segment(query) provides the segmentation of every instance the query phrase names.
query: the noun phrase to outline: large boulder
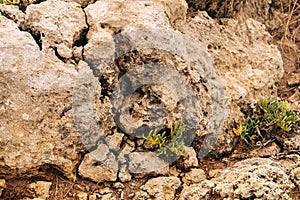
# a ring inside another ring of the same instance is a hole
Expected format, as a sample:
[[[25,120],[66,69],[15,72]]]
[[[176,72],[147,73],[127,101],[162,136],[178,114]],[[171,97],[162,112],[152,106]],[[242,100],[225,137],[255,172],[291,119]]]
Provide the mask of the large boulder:
[[[82,148],[72,125],[72,114],[70,110],[72,107],[72,91],[76,80],[77,72],[74,66],[63,63],[55,56],[54,52],[50,51],[46,54],[42,53],[32,36],[29,33],[20,31],[14,22],[0,15],[0,85],[1,83],[0,114],[0,174],[10,177],[27,174],[31,176],[38,173],[38,169],[53,165],[59,170],[65,173],[67,177],[73,178],[76,164],[79,162],[78,150]]]

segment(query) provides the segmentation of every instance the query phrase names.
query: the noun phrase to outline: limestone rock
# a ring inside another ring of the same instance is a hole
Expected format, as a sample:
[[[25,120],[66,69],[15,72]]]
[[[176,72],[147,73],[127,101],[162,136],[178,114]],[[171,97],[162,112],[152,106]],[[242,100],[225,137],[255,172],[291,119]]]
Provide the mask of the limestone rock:
[[[115,133],[112,135],[110,135],[106,137],[106,141],[110,149],[112,149],[116,151],[120,150],[120,146],[122,142],[124,134],[119,133]]]
[[[230,102],[230,110],[228,120],[225,124],[224,128],[234,120],[239,121],[242,116],[238,104],[241,101],[255,103],[262,96],[269,96],[276,93],[276,88],[275,83],[280,80],[283,74],[283,63],[280,52],[273,43],[273,39],[270,34],[266,31],[264,25],[252,19],[248,19],[243,21],[239,21],[234,19],[222,19],[222,25],[218,24],[215,20],[209,17],[206,12],[199,12],[194,18],[190,18],[185,26],[180,29],[183,33],[194,39],[200,43],[206,48],[211,55],[213,61],[226,85],[226,97]],[[224,131],[219,136],[218,141],[214,147],[215,153],[220,154],[227,153],[231,151],[233,147],[233,140],[234,134]]]
[[[147,191],[150,195],[155,197],[155,199],[160,200],[170,199],[174,199],[175,195],[175,191],[180,187],[181,183],[181,181],[176,177],[156,177],[158,178],[153,178],[147,181],[143,189]]]
[[[90,153],[86,154],[83,160],[78,169],[79,174],[84,177],[96,182],[113,181],[117,180],[118,164],[113,154],[109,152],[109,147],[103,144],[100,144],[97,149]]]
[[[182,179],[185,184],[188,185],[196,183],[199,183],[205,180],[206,180],[206,176],[204,170],[195,168],[192,169],[188,172],[184,173],[184,177]]]
[[[49,196],[49,191],[52,184],[51,182],[41,181],[36,181],[38,182],[31,183],[29,186],[29,188],[33,189],[37,198],[46,200]]]
[[[233,166],[225,169],[219,173],[216,178],[210,179],[208,188],[207,181],[204,181],[199,184],[194,184],[184,188],[181,194],[181,199],[211,199],[213,195],[219,195],[221,198],[240,199],[252,198],[269,199],[291,199],[290,195],[295,187],[289,176],[289,169],[277,162],[267,158],[255,158],[251,159],[248,159],[237,163]]]
[[[201,199],[206,200],[210,200],[211,198],[210,193],[211,195],[212,188],[215,186],[213,182],[206,180],[202,182],[197,184],[193,184],[189,186],[183,188],[183,189],[180,195],[179,200],[197,200]]]
[[[1,133],[0,144],[0,173],[8,177],[10,176],[27,175],[31,176],[38,173],[37,169],[43,166],[55,165],[57,169],[61,170],[68,178],[74,178],[74,170],[79,158],[78,153],[82,148],[72,122],[72,113],[69,111],[72,106],[72,93],[77,74],[75,66],[62,63],[51,50],[44,54],[41,53],[38,46],[35,41],[29,33],[20,31],[15,23],[0,15],[0,86],[0,91],[1,95],[0,102],[0,127]]]
[[[129,173],[127,169],[127,165],[122,165],[120,169],[118,174],[118,178],[119,178],[121,182],[126,182],[130,181],[132,177],[130,173]]]
[[[128,168],[131,173],[138,174],[141,176],[145,175],[149,173],[156,174],[167,174],[169,171],[169,164],[160,159],[155,153],[151,152],[133,152],[128,155],[129,159],[129,168]]]
[[[223,20],[221,26],[204,12],[200,12],[196,17],[190,19],[187,25],[182,31],[187,34],[196,39],[204,46],[207,48],[213,59],[215,64],[223,78],[226,80],[227,89],[232,97],[232,100],[237,100],[242,97],[250,101],[255,101],[258,97],[270,94],[270,92],[274,91],[274,83],[282,78],[283,72],[283,63],[280,52],[274,44],[272,44],[272,37],[265,29],[264,25],[251,19],[248,19],[244,22],[240,22],[234,19]]]
[[[160,0],[138,1],[133,0],[127,1],[122,0],[112,1],[102,0],[97,2],[86,7],[85,11],[87,15],[88,23],[90,26],[92,32],[97,32],[104,28],[116,32],[123,30],[129,27],[165,27],[169,28],[173,25],[179,24],[185,21],[186,15],[187,5],[185,1],[181,0],[177,1],[165,0]]]
[[[72,55],[72,48],[75,41],[79,40],[82,33],[87,27],[85,20],[85,15],[83,11],[77,3],[71,2],[67,2],[59,0],[49,0],[51,1],[46,1],[39,4],[33,4],[28,6],[26,12],[26,27],[30,29],[34,34],[41,37],[41,40],[43,49],[48,48],[52,48],[56,50],[60,56],[69,59]]]

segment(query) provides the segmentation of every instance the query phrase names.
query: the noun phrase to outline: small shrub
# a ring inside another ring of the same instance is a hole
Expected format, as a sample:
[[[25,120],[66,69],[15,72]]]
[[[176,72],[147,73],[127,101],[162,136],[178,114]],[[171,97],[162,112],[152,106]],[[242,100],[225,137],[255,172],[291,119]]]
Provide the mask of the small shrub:
[[[234,130],[235,134],[239,136],[243,139],[248,143],[248,141],[253,141],[258,138],[263,139],[268,134],[269,134],[277,128],[285,132],[291,131],[294,124],[300,120],[300,119],[290,108],[290,104],[286,101],[279,101],[272,98],[261,98],[258,102],[256,108],[252,113],[251,117],[249,116],[245,118],[243,122],[239,124],[237,129]]]
[[[185,128],[183,123],[181,119],[174,125],[170,127],[170,134],[166,134],[166,131],[165,131],[161,133],[157,133],[157,130],[151,130],[146,138],[144,135],[144,138],[158,149],[157,153],[159,157],[161,155],[166,155],[170,152],[177,155],[178,156],[183,156],[185,155],[184,146],[184,142],[182,138],[182,134]]]

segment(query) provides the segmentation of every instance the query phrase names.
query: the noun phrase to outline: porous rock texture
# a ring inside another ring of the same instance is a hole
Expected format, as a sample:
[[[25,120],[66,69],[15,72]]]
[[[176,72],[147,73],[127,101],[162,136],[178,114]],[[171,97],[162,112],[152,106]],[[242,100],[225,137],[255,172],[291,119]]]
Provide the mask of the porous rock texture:
[[[79,157],[78,152],[81,147],[76,132],[72,131],[72,116],[70,109],[72,106],[72,91],[77,73],[75,66],[66,64],[57,59],[54,53],[50,49],[48,54],[43,54],[33,38],[29,33],[20,31],[15,23],[0,15],[1,36],[0,41],[1,54],[0,58],[1,108],[1,120],[0,124],[1,136],[0,140],[1,146],[0,156],[1,160],[0,168],[0,172],[8,177],[27,173],[31,176],[39,172],[36,170],[47,165],[53,165],[63,172],[69,177],[74,177],[75,166],[78,162]]]
[[[281,56],[262,24],[252,19],[248,19],[242,22],[232,19],[222,20],[222,26],[202,11],[193,18],[186,19],[187,3],[182,0],[150,0],[146,1],[130,0],[70,1],[48,0],[41,3],[30,1],[24,13],[11,6],[0,6],[0,176],[5,178],[30,177],[45,172],[50,166],[60,171],[69,179],[75,179],[75,174],[98,183],[119,180],[123,182],[129,181],[134,177],[160,176],[147,181],[142,189],[133,194],[133,199],[171,199],[179,197],[181,182],[175,175],[183,177],[184,187],[180,195],[180,199],[209,199],[216,195],[222,198],[250,198],[255,196],[262,199],[275,198],[280,195],[288,199],[291,191],[299,181],[299,168],[283,168],[281,164],[270,159],[245,160],[223,171],[213,179],[207,181],[196,156],[204,157],[211,151],[217,157],[233,150],[233,133],[224,131],[232,129],[231,122],[242,115],[238,104],[241,100],[252,103],[259,97],[277,92],[274,83],[279,80],[283,73]],[[144,134],[155,128],[162,129],[180,119],[187,125],[183,136],[188,156],[183,159],[179,169],[172,169],[168,167],[176,158],[162,158],[157,156],[151,147],[144,146]],[[118,198],[111,192],[103,195],[103,199]],[[82,198],[86,198],[87,194],[81,194]],[[5,189],[5,182],[0,187]],[[291,179],[289,170],[293,171]],[[269,191],[265,195],[262,191]]]
[[[255,198],[262,199],[292,199],[292,194],[296,187],[291,178],[291,172],[294,168],[294,173],[297,174],[298,169],[293,162],[284,165],[277,161],[266,158],[254,158],[252,159],[247,159],[237,163],[231,167],[224,169],[217,177],[210,180],[206,180],[199,183],[184,187],[179,199],[183,200],[210,199],[214,198],[219,199],[251,199]]]

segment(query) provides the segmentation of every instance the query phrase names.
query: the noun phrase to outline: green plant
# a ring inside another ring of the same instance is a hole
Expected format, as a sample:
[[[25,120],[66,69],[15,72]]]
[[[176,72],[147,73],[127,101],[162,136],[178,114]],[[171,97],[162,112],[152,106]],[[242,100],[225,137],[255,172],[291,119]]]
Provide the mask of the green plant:
[[[20,0],[0,0],[0,4],[4,4],[2,3],[7,4],[16,5],[20,4]]]
[[[289,132],[291,129],[293,124],[299,120],[299,119],[295,114],[295,113],[290,110],[290,106],[288,102],[286,101],[278,101],[271,98],[263,98],[259,100],[258,105],[265,115],[265,119],[266,123],[265,126],[271,126],[275,125],[285,131]]]
[[[257,120],[246,117],[248,118],[244,119],[244,123],[239,125],[238,129],[234,130],[236,135],[240,136],[243,139],[247,142],[247,139],[252,140],[256,138],[256,133],[258,125],[258,124]]]
[[[286,101],[279,101],[269,97],[270,98],[261,98],[257,103],[257,109],[253,111],[251,117],[246,117],[243,122],[239,124],[238,128],[234,130],[235,134],[239,136],[243,139],[248,143],[249,140],[252,141],[258,138],[264,139],[263,132],[265,136],[269,131],[269,133],[277,127],[281,129],[282,131],[287,132],[291,131],[294,124],[300,120],[300,119],[290,108],[290,104]]]
[[[183,123],[180,119],[176,124],[170,127],[170,134],[167,134],[166,131],[165,131],[161,133],[157,133],[157,130],[151,130],[146,138],[144,135],[144,138],[158,149],[157,152],[158,155],[165,155],[169,152],[176,154],[177,156],[181,156],[185,155],[184,146],[184,142],[182,138],[182,134],[185,128]]]

